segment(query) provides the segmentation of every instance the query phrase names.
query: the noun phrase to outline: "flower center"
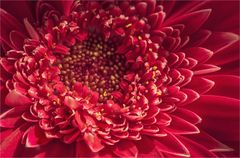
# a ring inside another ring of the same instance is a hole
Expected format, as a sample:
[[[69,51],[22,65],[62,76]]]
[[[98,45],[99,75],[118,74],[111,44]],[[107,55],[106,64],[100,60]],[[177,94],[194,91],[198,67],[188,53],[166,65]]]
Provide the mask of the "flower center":
[[[89,87],[91,90],[96,91],[100,94],[99,97],[99,101],[102,102],[112,97],[110,94],[119,88],[119,83],[125,71],[125,65],[124,67],[125,61],[124,56],[120,55],[116,53],[116,48],[119,43],[115,38],[110,39],[106,41],[100,36],[95,34],[90,34],[87,40],[80,42],[76,43],[75,45],[70,48],[70,52],[66,55],[61,56],[57,62],[59,67],[61,71],[60,77],[67,87],[71,88],[74,83],[78,81]]]

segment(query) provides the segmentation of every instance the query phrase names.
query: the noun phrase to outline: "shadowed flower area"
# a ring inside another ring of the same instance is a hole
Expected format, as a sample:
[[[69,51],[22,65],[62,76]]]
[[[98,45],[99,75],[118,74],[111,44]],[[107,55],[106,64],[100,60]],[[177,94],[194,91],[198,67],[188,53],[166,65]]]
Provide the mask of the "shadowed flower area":
[[[50,1],[40,0],[38,1],[1,1],[0,15],[1,31],[0,35],[1,47],[0,67],[1,111],[0,118],[1,136],[0,157],[140,157],[144,158],[159,157],[239,157],[239,18],[239,1],[173,1],[169,0],[121,1],[113,0],[97,1],[69,0]]]

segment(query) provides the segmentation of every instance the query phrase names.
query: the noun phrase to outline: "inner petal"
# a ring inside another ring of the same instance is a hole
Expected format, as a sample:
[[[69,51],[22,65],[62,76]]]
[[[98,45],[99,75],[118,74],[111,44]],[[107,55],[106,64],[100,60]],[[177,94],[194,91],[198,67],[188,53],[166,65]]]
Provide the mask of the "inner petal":
[[[99,101],[102,102],[108,99],[112,98],[111,93],[112,92],[119,89],[119,83],[126,70],[125,65],[125,60],[124,56],[116,53],[116,48],[120,43],[117,38],[111,38],[106,40],[100,35],[94,33],[90,33],[86,41],[76,43],[75,45],[70,48],[70,52],[66,55],[62,55],[57,61],[57,64],[61,71],[60,78],[63,83],[70,89],[75,82],[80,82],[89,87],[90,89],[99,93]]]

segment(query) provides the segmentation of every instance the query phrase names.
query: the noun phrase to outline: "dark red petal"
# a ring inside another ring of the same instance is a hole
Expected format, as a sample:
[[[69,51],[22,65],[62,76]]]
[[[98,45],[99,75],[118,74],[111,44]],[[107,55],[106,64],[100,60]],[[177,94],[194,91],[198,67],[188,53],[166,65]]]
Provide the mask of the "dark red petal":
[[[175,156],[179,156],[188,157],[190,156],[188,149],[184,146],[184,144],[173,135],[169,133],[167,133],[167,136],[159,138],[160,139],[153,139],[153,143],[155,144],[155,149],[160,152],[165,152],[171,154]]]
[[[39,41],[39,37],[40,38],[37,32],[34,27],[30,24],[27,18],[24,19],[24,23],[26,30],[27,30],[29,35],[31,38],[36,40]]]
[[[192,35],[189,42],[187,46],[190,47],[194,47],[199,46],[203,43],[211,36],[212,32],[208,30],[200,30],[198,31]]]
[[[22,50],[23,49],[24,39],[26,39],[26,36],[20,32],[18,31],[14,31],[16,30],[12,31],[11,31],[9,35],[10,41],[13,46],[18,50]]]
[[[5,41],[10,43],[9,37],[9,33],[13,30],[17,30],[23,32],[24,32],[24,28],[23,27],[15,17],[14,17],[4,10],[0,8],[0,19],[1,27],[5,29],[1,29],[1,38],[5,40]]]
[[[38,125],[36,125],[31,127],[24,133],[25,137],[23,137],[23,142],[24,142],[26,147],[31,148],[39,147],[40,146],[46,144],[51,140],[47,138],[46,137],[42,129],[39,128]],[[25,139],[25,143],[24,141]]]
[[[188,122],[187,121],[182,119],[182,118],[172,115],[171,116],[172,120],[170,124],[170,125],[165,128],[167,131],[172,133],[173,134],[196,134],[200,132],[198,128],[194,125],[192,123]]]
[[[31,102],[30,98],[29,98],[15,90],[11,90],[13,91],[10,91],[7,95],[5,99],[5,104],[12,107],[21,106],[26,106],[30,104],[31,104]]]

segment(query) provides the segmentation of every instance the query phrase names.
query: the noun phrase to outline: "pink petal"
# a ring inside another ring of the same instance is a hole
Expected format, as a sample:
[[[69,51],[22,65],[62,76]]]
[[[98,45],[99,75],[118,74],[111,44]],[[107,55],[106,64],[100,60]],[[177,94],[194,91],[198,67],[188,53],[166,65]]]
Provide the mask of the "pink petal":
[[[11,90],[13,91],[10,91],[7,95],[5,99],[5,104],[12,107],[21,106],[26,106],[30,104],[31,104],[31,102],[30,98],[29,98],[24,95],[20,93],[15,90]]]
[[[114,154],[115,154],[120,157],[132,157],[136,158],[138,155],[138,150],[135,144],[130,141],[121,141],[117,144],[116,144],[115,148],[113,150]]]

